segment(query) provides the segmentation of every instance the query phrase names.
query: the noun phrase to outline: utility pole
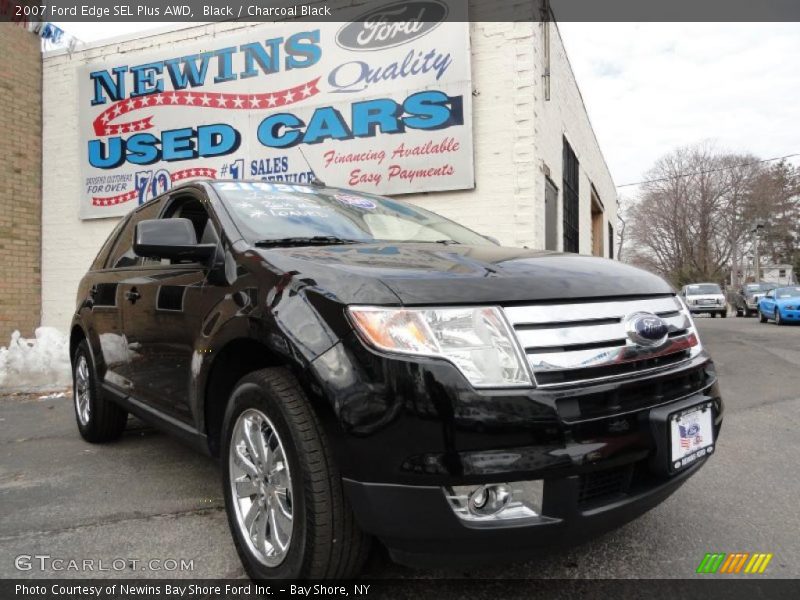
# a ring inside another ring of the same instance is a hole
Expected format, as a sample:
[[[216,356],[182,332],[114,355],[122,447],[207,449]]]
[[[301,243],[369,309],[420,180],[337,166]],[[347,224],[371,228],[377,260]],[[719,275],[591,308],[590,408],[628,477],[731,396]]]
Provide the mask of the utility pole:
[[[759,251],[760,239],[760,235],[765,226],[763,221],[756,221],[754,228],[750,232],[754,234],[754,259],[755,277],[754,282],[758,284],[761,280],[760,273],[760,255]]]

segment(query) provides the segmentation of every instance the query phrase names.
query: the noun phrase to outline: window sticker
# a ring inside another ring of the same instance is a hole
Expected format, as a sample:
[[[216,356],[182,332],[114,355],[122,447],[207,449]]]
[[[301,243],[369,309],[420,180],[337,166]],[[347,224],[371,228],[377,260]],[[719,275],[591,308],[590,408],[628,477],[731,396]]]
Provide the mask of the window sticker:
[[[365,197],[348,194],[337,194],[333,197],[339,201],[350,206],[367,210],[373,210],[378,207],[375,202]]]

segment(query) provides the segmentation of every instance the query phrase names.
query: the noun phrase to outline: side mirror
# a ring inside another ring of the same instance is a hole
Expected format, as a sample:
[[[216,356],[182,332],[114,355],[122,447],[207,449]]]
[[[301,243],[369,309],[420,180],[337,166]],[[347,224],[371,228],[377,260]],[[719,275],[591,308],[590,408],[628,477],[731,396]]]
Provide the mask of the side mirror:
[[[173,260],[187,260],[197,262],[205,261],[213,255],[216,250],[217,244],[198,244],[193,224],[188,218],[173,218],[171,219],[161,219],[143,220],[136,225],[135,229],[133,250],[139,256],[149,258],[165,258]]]

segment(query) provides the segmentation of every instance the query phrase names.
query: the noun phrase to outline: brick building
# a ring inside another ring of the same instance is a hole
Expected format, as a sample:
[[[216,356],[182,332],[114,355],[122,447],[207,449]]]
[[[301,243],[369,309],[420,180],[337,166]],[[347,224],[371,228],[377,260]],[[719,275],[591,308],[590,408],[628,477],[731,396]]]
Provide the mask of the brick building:
[[[19,329],[24,336],[30,336],[40,323],[41,311],[41,295],[42,121],[42,64],[41,39],[22,26],[4,22],[0,23],[0,142],[0,257],[0,346],[6,344],[13,330]]]

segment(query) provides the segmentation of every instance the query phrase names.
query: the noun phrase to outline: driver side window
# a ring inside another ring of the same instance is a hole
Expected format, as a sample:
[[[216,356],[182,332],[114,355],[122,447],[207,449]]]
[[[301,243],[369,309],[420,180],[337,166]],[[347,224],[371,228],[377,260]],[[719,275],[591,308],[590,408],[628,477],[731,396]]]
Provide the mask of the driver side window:
[[[219,243],[219,236],[212,220],[203,202],[194,195],[188,195],[184,196],[179,196],[171,201],[164,213],[162,219],[177,218],[183,218],[188,219],[192,223],[195,233],[197,243],[201,244],[214,243]],[[168,262],[165,258],[162,262]]]
[[[140,257],[135,254],[133,250],[133,240],[135,225],[142,220],[156,218],[162,206],[162,200],[153,200],[136,209],[128,218],[126,225],[116,241],[115,245],[106,264],[106,268],[125,268],[141,266],[151,260]]]

